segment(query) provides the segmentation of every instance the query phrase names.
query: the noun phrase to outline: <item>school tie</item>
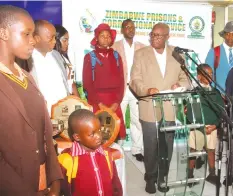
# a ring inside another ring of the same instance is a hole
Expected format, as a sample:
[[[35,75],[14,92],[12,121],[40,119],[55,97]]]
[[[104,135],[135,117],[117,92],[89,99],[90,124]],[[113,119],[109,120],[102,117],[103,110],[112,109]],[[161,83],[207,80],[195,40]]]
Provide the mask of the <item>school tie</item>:
[[[232,48],[229,48],[229,66],[232,67],[233,67],[233,57]]]

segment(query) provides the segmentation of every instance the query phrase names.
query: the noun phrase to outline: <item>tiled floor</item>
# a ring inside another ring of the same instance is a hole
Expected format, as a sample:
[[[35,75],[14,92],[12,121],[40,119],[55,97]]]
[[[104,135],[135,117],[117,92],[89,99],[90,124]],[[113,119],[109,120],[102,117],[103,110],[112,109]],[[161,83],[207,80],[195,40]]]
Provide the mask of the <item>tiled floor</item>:
[[[126,156],[126,170],[127,190],[127,196],[145,196],[152,195],[154,194],[149,194],[145,192],[144,170],[144,164],[137,161],[136,161],[135,157],[132,156],[130,152],[125,152]],[[204,189],[203,196],[215,196],[216,194],[216,187],[207,182],[206,181]],[[169,181],[176,177],[176,163],[176,158],[174,155],[171,162],[171,165],[169,175]],[[223,184],[220,190],[220,196],[224,196],[225,188]],[[166,196],[176,195],[177,196],[178,195],[174,193],[174,189],[171,189]],[[224,163],[222,165],[222,177],[221,181],[223,181],[223,176],[225,175],[224,170]],[[229,195],[229,196],[233,196],[232,186],[231,188],[230,186]],[[161,196],[165,196],[165,194],[163,194],[157,191],[158,192],[154,195]],[[194,174],[198,175],[198,172]],[[224,162],[224,158],[223,157],[223,162]],[[198,188],[198,184],[197,187],[195,188]]]

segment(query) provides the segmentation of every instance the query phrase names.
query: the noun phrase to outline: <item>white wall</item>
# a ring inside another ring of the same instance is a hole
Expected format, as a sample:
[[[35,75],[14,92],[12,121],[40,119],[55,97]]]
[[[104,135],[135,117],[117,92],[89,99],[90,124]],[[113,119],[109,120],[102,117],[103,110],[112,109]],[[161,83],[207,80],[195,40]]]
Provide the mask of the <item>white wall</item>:
[[[216,12],[216,20],[214,28],[214,46],[220,45],[223,41],[223,40],[219,35],[218,33],[224,29],[225,23],[226,22],[225,20],[225,7],[223,6],[219,7],[221,6],[214,6],[212,10]],[[229,21],[233,21],[233,5],[232,5],[228,7],[228,17],[227,16],[226,18],[228,18],[228,22]]]
[[[233,21],[233,5],[231,6],[229,6],[228,15],[228,21]]]
[[[225,23],[225,7],[213,7],[213,11],[217,12],[216,13],[216,21],[214,27],[214,46],[220,45],[221,44],[223,40],[219,35],[218,33],[224,29]]]

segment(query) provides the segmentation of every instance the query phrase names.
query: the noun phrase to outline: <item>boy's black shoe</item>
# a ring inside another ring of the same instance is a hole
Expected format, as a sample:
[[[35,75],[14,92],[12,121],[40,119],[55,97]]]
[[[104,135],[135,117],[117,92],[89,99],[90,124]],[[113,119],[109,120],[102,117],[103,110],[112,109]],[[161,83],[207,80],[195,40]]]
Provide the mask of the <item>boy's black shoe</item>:
[[[213,175],[214,174],[209,174],[206,179],[206,181],[214,185],[218,184],[217,183],[218,178],[215,174]]]
[[[147,181],[145,189],[146,192],[150,194],[156,193],[155,181],[154,180],[151,180]]]

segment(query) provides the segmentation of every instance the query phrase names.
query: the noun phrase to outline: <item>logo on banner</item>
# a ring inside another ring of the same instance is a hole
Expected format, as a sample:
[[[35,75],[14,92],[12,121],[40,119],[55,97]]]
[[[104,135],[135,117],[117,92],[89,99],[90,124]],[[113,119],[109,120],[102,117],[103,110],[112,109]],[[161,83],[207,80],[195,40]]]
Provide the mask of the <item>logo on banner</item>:
[[[192,18],[191,19],[189,23],[189,27],[191,31],[191,35],[188,35],[188,38],[198,39],[202,39],[206,38],[202,35],[202,33],[205,27],[205,23],[203,19],[199,16],[195,16]]]
[[[88,33],[92,33],[96,27],[97,25],[96,19],[95,18],[89,10],[87,9],[84,15],[80,17],[79,23],[80,31],[83,32]]]

